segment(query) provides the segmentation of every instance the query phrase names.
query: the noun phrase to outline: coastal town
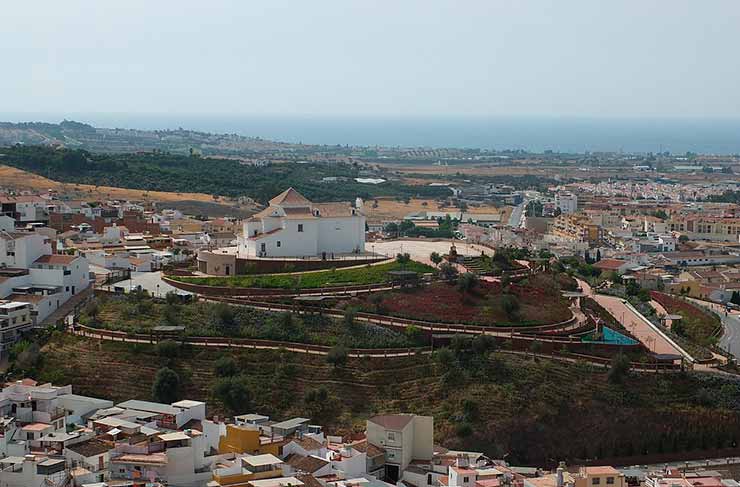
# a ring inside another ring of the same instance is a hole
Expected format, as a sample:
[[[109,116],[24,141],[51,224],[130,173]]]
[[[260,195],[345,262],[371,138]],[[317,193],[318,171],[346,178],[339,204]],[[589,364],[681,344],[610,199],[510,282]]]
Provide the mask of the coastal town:
[[[0,284],[1,356],[4,368],[0,486],[218,486],[405,487],[731,486],[740,461],[734,426],[697,432],[698,437],[659,429],[639,437],[576,441],[556,453],[533,433],[516,441],[516,429],[507,431],[506,443],[483,433],[492,404],[454,389],[510,381],[516,370],[558,370],[578,380],[598,381],[605,394],[624,394],[657,381],[691,391],[684,402],[724,414],[733,410],[740,387],[740,206],[726,199],[739,190],[733,164],[727,165],[688,173],[677,164],[673,177],[658,177],[635,165],[624,177],[600,176],[598,182],[576,177],[511,184],[488,182],[474,175],[444,181],[448,169],[441,164],[431,185],[444,192],[439,198],[355,197],[351,201],[313,200],[290,186],[264,199],[244,197],[240,214],[219,206],[218,216],[189,213],[166,200],[81,198],[80,187],[57,187],[43,191],[8,185],[0,196]],[[355,367],[380,371],[413,365],[436,371],[428,384],[458,411],[429,414],[435,408],[390,396],[384,404],[351,405],[366,393],[333,387],[356,375]],[[407,174],[368,163],[355,169],[372,187]],[[108,367],[107,356],[119,365],[105,371],[125,377],[138,366],[144,375],[111,386],[92,364]],[[305,379],[304,365],[320,369],[328,378],[307,387],[294,381]],[[261,371],[277,375],[265,382],[249,374]],[[299,397],[277,399],[294,387]],[[322,175],[324,186],[343,183]]]

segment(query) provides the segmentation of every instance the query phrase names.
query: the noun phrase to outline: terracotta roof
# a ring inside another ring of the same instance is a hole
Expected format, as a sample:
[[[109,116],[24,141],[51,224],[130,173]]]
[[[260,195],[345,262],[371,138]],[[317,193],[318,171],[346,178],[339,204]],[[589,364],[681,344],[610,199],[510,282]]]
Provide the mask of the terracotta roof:
[[[346,202],[333,202],[331,203],[318,203],[313,205],[313,209],[318,209],[320,217],[347,217],[352,216],[352,207],[350,203]]]
[[[297,470],[308,473],[314,473],[330,463],[328,461],[315,456],[303,456],[296,454],[292,454],[285,458],[285,462],[287,463]]]
[[[298,192],[291,187],[273,198],[269,201],[270,205],[280,206],[283,205],[303,205],[310,206],[311,202]]]
[[[308,437],[302,438],[294,438],[293,441],[306,451],[319,450],[324,446],[320,442],[312,438]]]
[[[294,476],[303,483],[305,487],[323,487],[323,484],[316,479],[313,475],[309,474],[298,474]]]
[[[389,430],[400,431],[413,420],[413,415],[399,414],[394,415],[380,415],[371,418],[368,420]]]
[[[618,470],[611,466],[589,466],[587,467],[583,467],[583,471],[587,474],[592,475],[619,475],[620,473]]]
[[[34,261],[34,264],[45,264],[66,265],[71,263],[78,258],[78,256],[74,256],[58,254],[53,254],[49,255],[45,255],[40,257]]]
[[[80,443],[66,445],[66,448],[85,457],[89,457],[102,454],[113,448],[112,445],[94,438]]]
[[[616,259],[604,259],[595,263],[594,266],[599,269],[612,270],[616,270],[628,262]]]
[[[365,440],[349,445],[354,449],[362,453],[366,453],[367,457],[372,458],[385,454],[385,450],[381,448],[371,444],[370,444]]]

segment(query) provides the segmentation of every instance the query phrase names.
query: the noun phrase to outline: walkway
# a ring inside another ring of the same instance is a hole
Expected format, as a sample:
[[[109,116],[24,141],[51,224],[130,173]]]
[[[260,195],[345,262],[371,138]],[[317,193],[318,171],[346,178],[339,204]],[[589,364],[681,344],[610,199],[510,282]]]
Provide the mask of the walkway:
[[[593,299],[603,307],[635,337],[646,346],[646,348],[654,353],[661,354],[670,354],[682,356],[693,359],[684,351],[652,326],[647,323],[645,318],[634,311],[622,298],[595,293],[589,284],[582,280],[578,279],[579,285],[585,294]]]

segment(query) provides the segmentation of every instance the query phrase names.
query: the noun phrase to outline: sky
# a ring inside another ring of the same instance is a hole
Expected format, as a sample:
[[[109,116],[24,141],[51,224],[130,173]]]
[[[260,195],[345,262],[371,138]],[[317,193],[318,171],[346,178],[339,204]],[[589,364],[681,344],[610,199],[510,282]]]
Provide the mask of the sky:
[[[740,3],[736,0],[443,0],[124,0],[30,0],[4,2],[0,16],[0,113],[156,113],[262,115],[457,116],[740,117]]]

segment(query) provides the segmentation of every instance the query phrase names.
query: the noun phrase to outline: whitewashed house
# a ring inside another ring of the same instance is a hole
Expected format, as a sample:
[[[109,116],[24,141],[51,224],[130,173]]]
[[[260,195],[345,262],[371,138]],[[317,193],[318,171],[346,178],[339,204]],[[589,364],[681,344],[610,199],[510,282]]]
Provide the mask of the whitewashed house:
[[[294,189],[290,188],[269,201],[269,207],[244,222],[243,233],[238,242],[240,257],[314,257],[331,258],[332,254],[343,254],[363,251],[365,242],[365,217],[359,208],[355,208],[349,203],[312,203]]]

